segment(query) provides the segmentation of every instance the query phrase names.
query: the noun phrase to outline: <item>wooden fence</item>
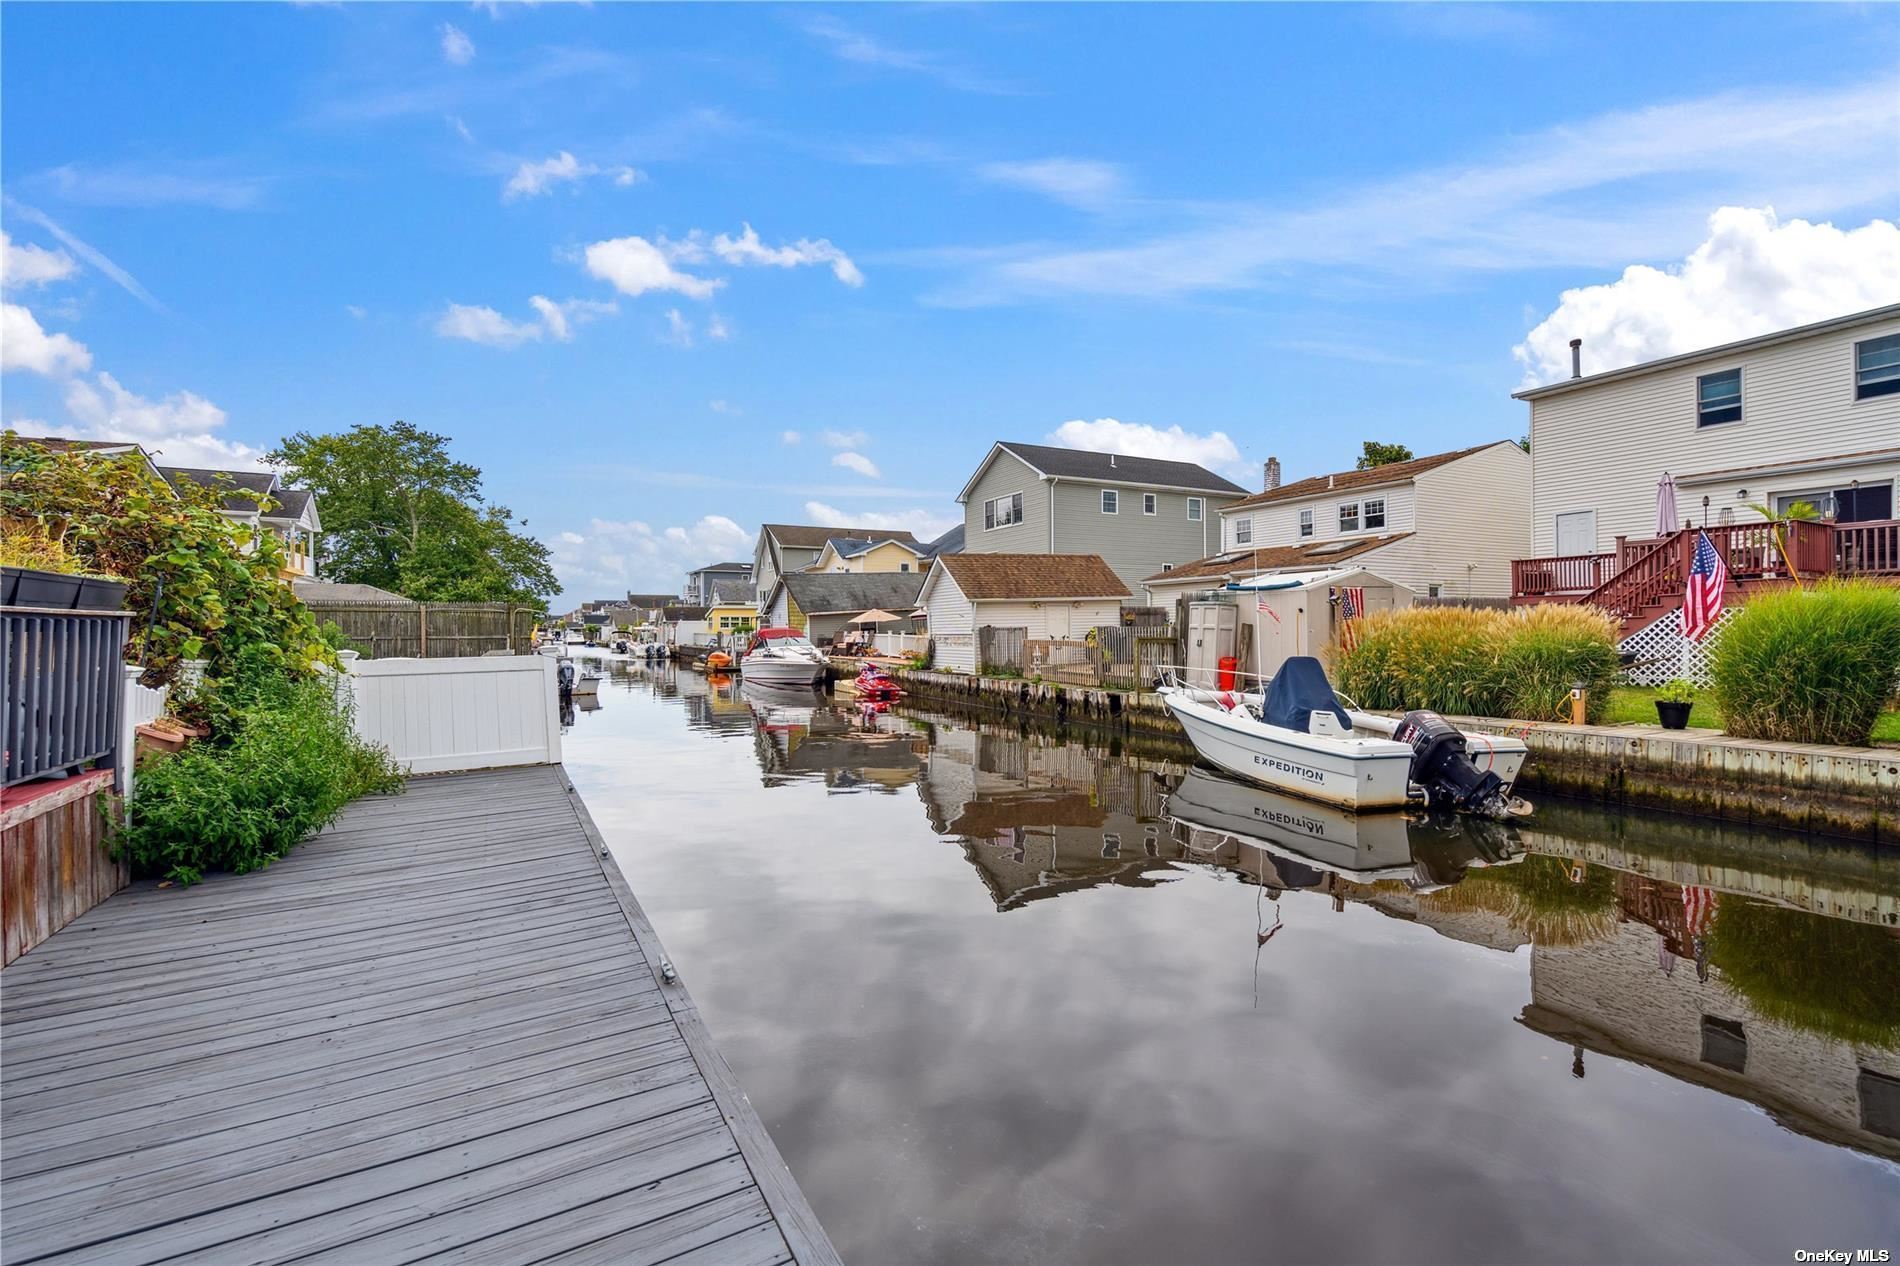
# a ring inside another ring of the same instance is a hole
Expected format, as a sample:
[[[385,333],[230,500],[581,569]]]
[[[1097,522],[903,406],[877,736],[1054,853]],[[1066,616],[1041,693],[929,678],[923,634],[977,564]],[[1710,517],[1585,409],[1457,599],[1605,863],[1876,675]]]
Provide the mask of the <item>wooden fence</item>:
[[[1028,670],[1025,655],[1027,628],[1021,627],[985,625],[977,629],[977,664],[980,673],[1011,672],[1027,674]]]
[[[1177,644],[1172,632],[1164,627],[1126,627],[1100,626],[1086,639],[1025,639],[1023,675],[1068,684],[1131,690],[1150,689],[1165,666],[1179,663]]]
[[[4,963],[9,963],[126,885],[129,879],[126,863],[111,859],[105,840],[114,773],[101,769],[67,779],[52,790],[22,804],[0,808],[0,941],[4,946]]]
[[[537,612],[533,608],[503,603],[413,603],[403,602],[318,600],[305,603],[319,623],[333,620],[351,645],[370,659],[470,657],[504,649],[523,655],[532,652],[532,632]]]

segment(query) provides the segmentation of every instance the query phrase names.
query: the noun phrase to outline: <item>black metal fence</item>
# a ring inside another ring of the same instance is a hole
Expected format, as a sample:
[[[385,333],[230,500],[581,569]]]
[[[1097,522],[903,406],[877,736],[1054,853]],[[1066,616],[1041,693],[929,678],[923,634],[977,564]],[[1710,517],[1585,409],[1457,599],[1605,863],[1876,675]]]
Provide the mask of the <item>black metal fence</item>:
[[[129,618],[125,612],[76,612],[58,615],[7,609],[0,617],[4,622],[4,782],[5,786],[99,762],[110,763],[117,753],[124,688],[122,660]]]

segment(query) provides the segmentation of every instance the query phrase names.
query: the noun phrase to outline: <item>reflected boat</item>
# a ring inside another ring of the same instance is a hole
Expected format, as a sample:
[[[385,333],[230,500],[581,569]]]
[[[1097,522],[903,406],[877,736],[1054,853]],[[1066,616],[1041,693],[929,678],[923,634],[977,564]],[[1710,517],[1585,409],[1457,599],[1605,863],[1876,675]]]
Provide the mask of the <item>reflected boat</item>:
[[[1360,883],[1400,879],[1415,891],[1429,891],[1458,882],[1467,867],[1514,863],[1524,854],[1511,827],[1478,819],[1382,813],[1361,814],[1275,792],[1198,767],[1190,769],[1167,797],[1163,812],[1189,835],[1180,842],[1192,851],[1204,851],[1193,833],[1204,833]]]
[[[822,694],[812,686],[773,684],[746,677],[741,682],[741,693],[764,729],[780,730],[798,726],[810,726],[816,709],[825,703]]]

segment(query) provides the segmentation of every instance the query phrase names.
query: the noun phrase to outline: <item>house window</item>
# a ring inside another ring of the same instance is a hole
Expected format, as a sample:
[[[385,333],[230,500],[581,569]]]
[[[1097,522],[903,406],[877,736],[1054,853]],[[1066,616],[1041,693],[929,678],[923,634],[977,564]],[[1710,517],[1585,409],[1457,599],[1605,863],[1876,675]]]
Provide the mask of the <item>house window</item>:
[[[1858,400],[1900,392],[1900,334],[1895,334],[1855,344],[1855,395]]]
[[[985,530],[992,530],[1021,522],[1023,515],[1023,498],[1020,492],[992,499],[985,502]]]
[[[1704,1014],[1701,1018],[1701,1061],[1740,1075],[1746,1071],[1747,1043],[1745,1030],[1740,1022]]]
[[[1299,512],[1298,521],[1298,535],[1302,538],[1312,537],[1314,533],[1314,512],[1310,509],[1304,509]]]
[[[1171,562],[1164,562],[1161,567],[1162,572],[1168,572],[1172,570],[1172,566]]]
[[[1189,497],[1187,501],[1187,521],[1201,521],[1204,516],[1204,499],[1197,497]]]
[[[1363,505],[1363,524],[1366,529],[1383,528],[1386,522],[1386,510],[1384,498],[1366,499]]]
[[[1233,528],[1235,544],[1250,544],[1253,538],[1251,518],[1242,518],[1235,520]]]
[[[1153,493],[1144,493],[1142,497],[1142,507],[1144,515],[1155,515],[1158,511],[1158,495]]]
[[[1100,494],[1101,510],[1102,514],[1118,514],[1118,491],[1111,489],[1103,489]]]
[[[1441,585],[1437,583],[1428,584],[1428,597],[1434,599],[1441,597]]]
[[[1338,523],[1339,531],[1343,533],[1360,531],[1360,504],[1356,502],[1340,504],[1338,508]]]
[[[912,569],[910,563],[906,562],[902,562],[900,565],[900,572],[908,572]]]
[[[1742,392],[1741,369],[1697,377],[1697,426],[1706,426],[1737,421],[1742,418]]]

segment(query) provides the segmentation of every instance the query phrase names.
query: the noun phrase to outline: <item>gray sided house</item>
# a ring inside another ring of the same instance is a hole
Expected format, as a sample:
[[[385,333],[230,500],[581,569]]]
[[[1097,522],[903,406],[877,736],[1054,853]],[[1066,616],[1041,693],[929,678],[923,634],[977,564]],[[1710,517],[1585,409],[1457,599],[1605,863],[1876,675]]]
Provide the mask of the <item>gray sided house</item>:
[[[763,618],[768,625],[800,628],[814,643],[826,643],[845,629],[853,618],[876,608],[905,618],[918,607],[924,573],[842,573],[796,572],[779,577],[769,598]],[[879,625],[886,632],[914,632],[914,623],[907,618],[903,622]]]
[[[815,564],[829,539],[850,538],[870,540],[898,540],[914,546],[918,544],[911,532],[864,528],[803,525],[764,524],[756,541],[751,577],[761,615],[768,611],[777,580],[782,576],[798,572]]]
[[[1168,567],[1204,558],[1219,549],[1219,509],[1247,495],[1244,488],[1194,463],[997,441],[959,495],[965,514],[963,549],[967,554],[1098,554],[1131,590],[1144,578]]]

